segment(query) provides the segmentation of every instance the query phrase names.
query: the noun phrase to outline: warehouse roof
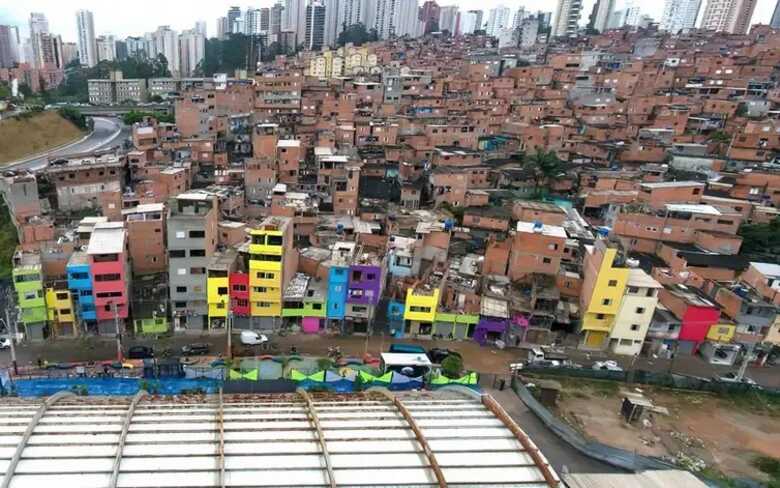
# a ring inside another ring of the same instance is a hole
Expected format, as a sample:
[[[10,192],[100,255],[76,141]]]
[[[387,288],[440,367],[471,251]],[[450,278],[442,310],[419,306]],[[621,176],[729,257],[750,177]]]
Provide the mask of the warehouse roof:
[[[348,487],[375,486],[412,487],[454,485],[538,488],[560,485],[557,476],[541,453],[490,396],[477,397],[449,391],[394,394],[375,392],[345,395],[300,393],[293,394],[155,397],[82,397],[54,395],[45,402],[5,398],[0,405],[0,468],[14,488],[53,486],[60,488],[135,487],[216,487],[233,486]]]

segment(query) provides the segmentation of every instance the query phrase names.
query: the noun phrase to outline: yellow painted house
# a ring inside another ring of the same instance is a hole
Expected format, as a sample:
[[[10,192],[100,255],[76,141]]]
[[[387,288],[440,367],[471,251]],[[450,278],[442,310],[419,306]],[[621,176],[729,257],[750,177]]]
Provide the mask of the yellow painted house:
[[[727,322],[712,324],[707,333],[706,340],[724,343],[730,343],[732,340],[736,332],[736,324]]]
[[[616,261],[619,251],[615,248],[609,247],[604,240],[598,240],[594,245],[586,247],[586,255],[584,261],[584,274],[583,291],[580,299],[583,312],[580,330],[582,335],[581,347],[588,349],[600,349],[604,347],[611,331],[620,308],[629,275],[629,268],[620,266]]]
[[[283,280],[284,230],[278,229],[259,228],[251,231],[249,271],[250,300],[251,316],[256,317],[282,317]]]
[[[409,288],[407,291],[404,312],[404,320],[424,322],[433,322],[436,316],[440,295],[440,289],[435,289],[431,291],[426,291],[418,289]]]
[[[78,335],[78,329],[76,326],[76,318],[71,294],[69,290],[65,289],[45,288],[45,299],[47,314],[47,320],[53,329],[52,332],[59,337],[74,337]]]

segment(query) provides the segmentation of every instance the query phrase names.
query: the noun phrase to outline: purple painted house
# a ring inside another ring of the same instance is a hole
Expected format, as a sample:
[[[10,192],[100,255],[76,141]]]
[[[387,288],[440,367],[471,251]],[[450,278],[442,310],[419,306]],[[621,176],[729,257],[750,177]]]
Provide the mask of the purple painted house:
[[[500,339],[504,341],[509,321],[506,319],[482,316],[479,321],[475,329],[473,337],[474,340],[481,345]]]
[[[349,279],[348,286],[347,303],[363,305],[376,305],[379,301],[382,289],[382,278],[383,274],[381,266],[369,265],[358,265],[352,264],[349,269]]]

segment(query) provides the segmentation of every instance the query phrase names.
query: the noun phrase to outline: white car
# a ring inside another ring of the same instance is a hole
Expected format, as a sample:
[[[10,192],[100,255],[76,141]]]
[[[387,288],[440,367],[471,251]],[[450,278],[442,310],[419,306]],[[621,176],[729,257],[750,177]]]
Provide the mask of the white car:
[[[268,342],[268,338],[263,334],[250,330],[245,330],[240,332],[240,340],[243,345],[260,345]]]
[[[596,370],[617,371],[624,371],[615,361],[611,360],[607,360],[605,361],[597,361],[592,365],[592,369]]]
[[[5,338],[0,338],[0,350],[2,350],[9,349],[11,346],[11,342],[9,338],[3,337]]]

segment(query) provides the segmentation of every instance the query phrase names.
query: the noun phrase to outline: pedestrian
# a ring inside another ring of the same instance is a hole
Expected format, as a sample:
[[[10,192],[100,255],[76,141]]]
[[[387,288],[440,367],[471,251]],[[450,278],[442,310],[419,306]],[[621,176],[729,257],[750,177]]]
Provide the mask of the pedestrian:
[[[43,367],[43,361],[41,357],[39,356],[37,359],[37,364],[39,369],[42,369]]]

